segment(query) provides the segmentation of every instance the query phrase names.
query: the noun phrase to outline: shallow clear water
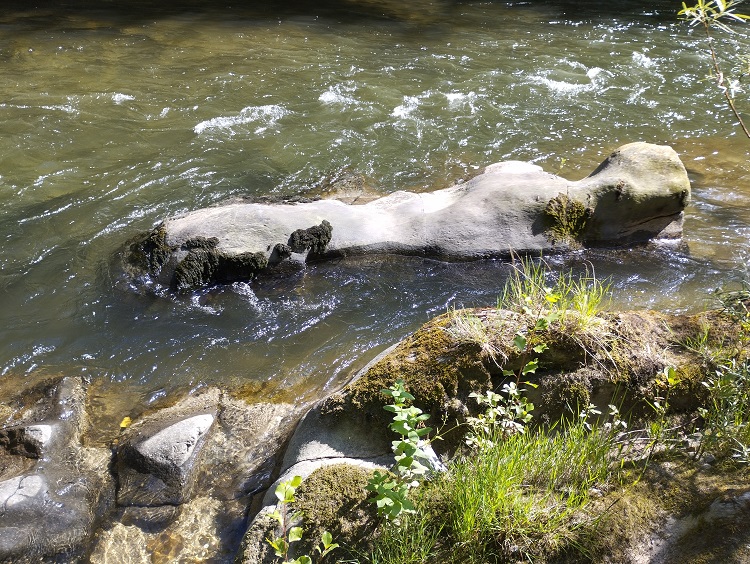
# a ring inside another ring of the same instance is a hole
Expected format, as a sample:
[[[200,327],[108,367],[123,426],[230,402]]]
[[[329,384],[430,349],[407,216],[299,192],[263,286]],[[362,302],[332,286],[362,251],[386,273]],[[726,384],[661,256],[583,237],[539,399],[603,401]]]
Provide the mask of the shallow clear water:
[[[583,269],[589,260],[599,276],[613,277],[615,306],[692,310],[707,306],[710,290],[740,278],[750,238],[750,142],[741,137],[717,90],[704,80],[709,67],[702,36],[676,21],[677,2],[611,2],[605,14],[598,2],[484,2],[430,3],[432,7],[385,1],[231,8],[218,3],[99,3],[99,8],[55,3],[35,10],[12,6],[0,15],[0,296],[0,376],[5,386],[55,372],[87,373],[101,392],[101,401],[116,427],[119,418],[173,391],[214,383],[244,386],[258,397],[308,397],[337,385],[378,351],[452,306],[494,304],[509,267],[499,262],[448,264],[413,257],[314,264],[291,280],[264,279],[171,299],[142,294],[122,280],[117,255],[126,241],[170,215],[213,204],[231,196],[306,193],[324,178],[346,171],[364,176],[374,193],[443,188],[490,163],[508,159],[530,160],[573,180],[585,176],[617,145],[636,140],[670,144],[680,153],[694,181],[694,200],[685,217],[685,249],[585,253],[551,260],[555,268]],[[730,57],[749,52],[750,34],[740,27],[734,36],[722,35],[722,47]],[[740,107],[748,109],[747,93],[739,95]]]

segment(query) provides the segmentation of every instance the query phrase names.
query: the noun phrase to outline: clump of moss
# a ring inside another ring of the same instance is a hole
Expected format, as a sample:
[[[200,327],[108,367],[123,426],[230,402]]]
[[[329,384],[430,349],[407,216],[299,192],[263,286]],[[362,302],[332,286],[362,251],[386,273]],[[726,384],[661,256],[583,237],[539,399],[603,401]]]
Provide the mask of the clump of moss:
[[[151,276],[157,276],[162,267],[168,260],[174,249],[166,243],[166,230],[163,223],[144,236],[138,237],[129,244],[127,254],[125,259],[128,265],[140,273],[145,273]]]
[[[214,283],[226,283],[241,280],[250,280],[268,265],[268,260],[264,253],[250,253],[228,254],[218,250],[218,237],[207,238],[198,236],[187,240],[181,247],[189,252],[175,269],[173,277],[173,286],[179,291],[187,291]]]
[[[174,271],[173,280],[174,287],[179,291],[191,290],[208,284],[215,281],[216,275],[219,268],[219,255],[214,249],[197,248],[190,251],[185,257],[177,266]]]
[[[390,414],[382,409],[387,399],[380,391],[389,387],[398,379],[402,379],[406,387],[415,398],[414,403],[431,415],[435,425],[439,425],[445,418],[454,419],[462,409],[451,400],[457,398],[465,400],[472,391],[487,389],[491,384],[491,378],[477,347],[469,343],[457,343],[445,329],[450,323],[449,315],[443,315],[429,322],[418,331],[404,340],[392,351],[371,366],[366,373],[336,394],[329,396],[322,408],[323,415],[345,412],[355,412],[372,419],[374,424],[386,427],[390,420]],[[450,448],[448,440],[436,446]]]
[[[744,319],[736,317],[733,311],[726,310],[710,310],[690,317],[674,316],[670,321],[670,325],[673,335],[672,342],[686,352],[693,354],[698,362],[702,362],[707,370],[712,370],[730,359],[741,361],[748,357],[750,341],[747,335],[748,324]]]
[[[308,251],[313,255],[322,254],[331,240],[332,234],[332,226],[327,220],[323,220],[320,225],[315,226],[305,229],[297,229],[290,236],[287,244],[291,251],[297,253],[301,253]]]
[[[591,210],[582,203],[571,198],[567,195],[562,193],[548,201],[545,210],[549,223],[550,238],[555,242],[561,242],[577,246],[583,243],[587,224],[592,214]]]
[[[290,257],[292,253],[290,246],[282,243],[277,243],[274,247],[271,255],[273,262],[277,263],[282,261]]]
[[[337,559],[341,557],[341,550],[354,549],[367,542],[378,523],[376,505],[368,500],[369,492],[365,489],[372,474],[371,470],[349,464],[335,464],[319,468],[303,481],[296,493],[295,509],[302,514],[305,533],[302,541],[310,547],[301,546],[303,553],[311,554],[324,531],[330,532],[333,538],[342,548],[332,555]]]
[[[221,254],[220,269],[218,279],[219,282],[231,282],[239,280],[250,280],[268,265],[268,260],[263,253],[259,252],[253,253],[247,252],[233,255]]]
[[[553,420],[557,419],[569,409],[578,411],[591,403],[592,393],[591,370],[583,369],[571,373],[557,375],[557,377],[545,378],[539,383],[545,409],[545,415]]]

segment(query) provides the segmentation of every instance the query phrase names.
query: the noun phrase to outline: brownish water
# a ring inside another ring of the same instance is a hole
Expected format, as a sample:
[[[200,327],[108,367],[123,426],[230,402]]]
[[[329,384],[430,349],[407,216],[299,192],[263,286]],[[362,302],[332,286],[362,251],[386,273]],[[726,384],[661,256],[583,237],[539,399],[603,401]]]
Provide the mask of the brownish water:
[[[686,215],[684,249],[586,253],[552,261],[554,267],[582,268],[590,260],[599,276],[613,276],[615,306],[691,310],[706,306],[709,291],[738,278],[745,267],[750,231],[748,141],[739,136],[717,90],[704,80],[708,62],[700,34],[675,21],[678,2],[611,3],[607,14],[561,2],[475,2],[435,4],[429,11],[399,3],[293,5],[235,8],[209,3],[99,3],[99,7],[8,8],[0,14],[0,296],[0,377],[10,389],[40,373],[86,373],[93,381],[109,425],[176,389],[191,389],[209,383],[245,385],[258,396],[307,396],[336,385],[377,351],[452,306],[493,304],[508,268],[499,262],[452,264],[406,258],[313,265],[291,281],[264,280],[201,292],[187,298],[156,297],[133,289],[120,276],[116,256],[125,241],[170,215],[208,205],[232,196],[300,193],[326,176],[345,170],[365,176],[376,192],[443,187],[489,163],[507,159],[530,160],[572,179],[587,175],[617,145],[636,140],[672,144],[681,155],[694,180],[694,201]],[[738,28],[738,35],[722,37],[722,48],[730,57],[749,52],[749,31]]]

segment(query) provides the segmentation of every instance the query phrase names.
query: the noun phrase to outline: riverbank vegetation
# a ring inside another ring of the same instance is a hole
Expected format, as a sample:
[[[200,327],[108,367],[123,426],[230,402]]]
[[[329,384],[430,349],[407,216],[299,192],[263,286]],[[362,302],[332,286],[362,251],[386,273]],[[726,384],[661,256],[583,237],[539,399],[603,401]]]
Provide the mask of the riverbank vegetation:
[[[622,404],[596,405],[588,401],[569,403],[563,417],[551,420],[536,411],[526,394],[534,391],[531,377],[543,361],[550,331],[562,327],[582,342],[601,337],[600,308],[607,302],[608,286],[589,272],[578,278],[566,273],[553,280],[542,262],[525,262],[510,279],[497,309],[523,314],[526,324],[515,326],[515,332],[498,331],[512,342],[504,347],[470,311],[454,312],[455,324],[448,328],[457,340],[473,340],[490,361],[503,368],[514,348],[517,354],[513,369],[503,369],[504,383],[495,390],[479,390],[472,395],[480,412],[466,417],[460,428],[442,429],[441,434],[462,433],[463,444],[446,463],[444,471],[431,470],[423,450],[427,416],[419,410],[401,380],[383,392],[397,404],[391,429],[399,431],[400,439],[393,442],[397,460],[389,480],[400,487],[398,505],[389,504],[382,510],[387,495],[371,486],[374,498],[361,487],[359,493],[348,492],[334,524],[342,547],[324,560],[378,564],[441,563],[634,561],[631,553],[639,542],[646,542],[667,514],[691,515],[706,508],[706,500],[747,479],[750,466],[750,365],[746,354],[750,333],[749,290],[720,293],[723,311],[739,329],[733,340],[714,339],[708,326],[691,338],[680,337],[674,344],[696,355],[703,375],[695,392],[698,409],[684,410],[676,399],[689,376],[669,365],[653,377],[653,390],[642,409],[621,413]],[[311,539],[332,522],[320,522],[318,509],[308,493],[302,505]],[[357,532],[341,532],[348,511],[357,515]],[[310,480],[319,482],[328,469],[315,472]],[[413,449],[395,448],[413,438]],[[325,504],[330,505],[337,494],[329,490]],[[389,481],[383,473],[369,484]],[[351,471],[338,467],[334,472],[341,477]],[[400,471],[418,465],[419,473]],[[379,517],[372,506],[378,499]],[[410,407],[416,415],[408,419]]]

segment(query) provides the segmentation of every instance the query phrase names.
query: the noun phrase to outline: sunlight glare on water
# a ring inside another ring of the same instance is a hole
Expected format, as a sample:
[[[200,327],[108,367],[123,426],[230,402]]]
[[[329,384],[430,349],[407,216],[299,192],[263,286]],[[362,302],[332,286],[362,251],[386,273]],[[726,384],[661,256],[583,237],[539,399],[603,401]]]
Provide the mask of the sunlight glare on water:
[[[179,298],[138,293],[122,280],[117,256],[126,241],[168,216],[217,203],[229,197],[306,194],[323,179],[346,172],[360,176],[373,193],[442,188],[471,175],[489,163],[510,159],[530,160],[571,179],[582,178],[619,144],[638,140],[672,145],[681,154],[694,183],[694,201],[685,218],[687,250],[595,252],[552,260],[553,266],[581,269],[590,260],[600,276],[613,276],[616,307],[701,308],[709,291],[738,277],[750,236],[748,141],[740,137],[719,93],[704,80],[708,62],[701,34],[675,21],[675,2],[614,3],[607,9],[553,1],[528,3],[474,2],[443,4],[429,14],[395,4],[339,3],[233,8],[209,2],[153,7],[132,1],[129,11],[103,2],[82,7],[6,10],[0,17],[0,237],[0,289],[3,295],[0,376],[25,379],[36,370],[87,373],[100,385],[135,390],[123,396],[145,404],[169,391],[216,383],[231,385],[256,384],[259,397],[309,397],[336,386],[373,355],[452,306],[494,305],[508,268],[497,262],[454,264],[407,258],[316,264],[288,280],[267,279],[210,290]],[[747,52],[750,40],[745,28],[721,43],[730,58]]]

